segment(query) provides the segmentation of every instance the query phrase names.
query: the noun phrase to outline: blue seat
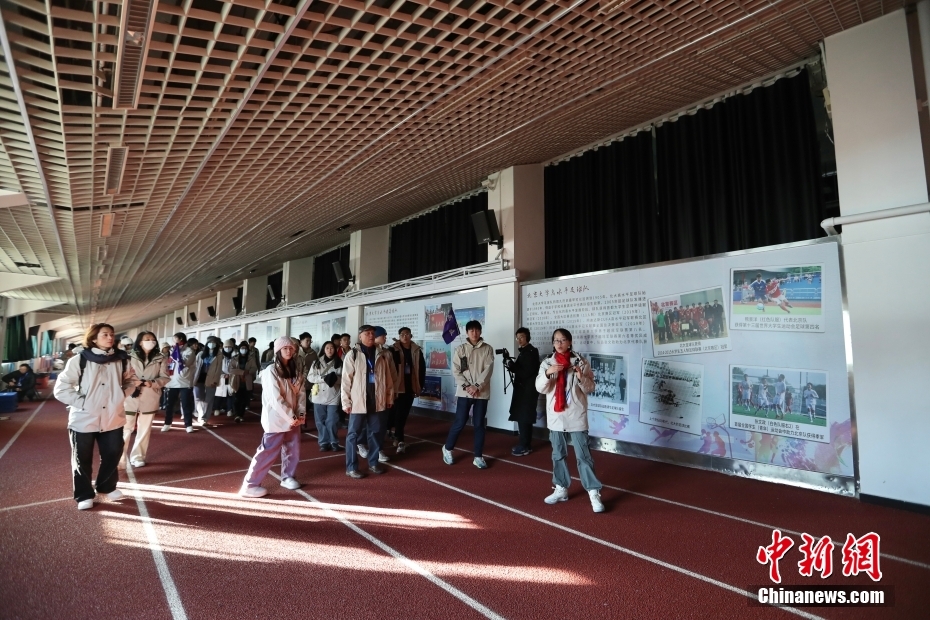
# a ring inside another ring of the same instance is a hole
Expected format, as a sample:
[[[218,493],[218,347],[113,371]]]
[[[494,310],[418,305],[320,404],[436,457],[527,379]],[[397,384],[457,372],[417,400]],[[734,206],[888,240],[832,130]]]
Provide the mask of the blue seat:
[[[18,404],[17,393],[13,392],[4,392],[0,394],[0,413],[11,413],[16,411]]]

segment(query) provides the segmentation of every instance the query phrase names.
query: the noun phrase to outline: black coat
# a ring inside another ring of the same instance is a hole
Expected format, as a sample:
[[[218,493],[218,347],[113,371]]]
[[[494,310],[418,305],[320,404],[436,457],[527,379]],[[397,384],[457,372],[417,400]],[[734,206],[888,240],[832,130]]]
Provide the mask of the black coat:
[[[9,387],[10,391],[18,387],[19,387],[22,393],[28,395],[35,389],[36,377],[34,373],[30,371],[24,374],[20,373],[18,369],[0,379],[4,385],[3,387],[7,387],[10,382],[19,382],[22,377],[22,385],[18,386]]]
[[[535,381],[541,363],[538,350],[532,344],[528,344],[519,350],[517,358],[509,366],[514,375],[513,392],[509,420],[526,423],[534,423],[536,419],[536,410],[539,395],[535,386]]]

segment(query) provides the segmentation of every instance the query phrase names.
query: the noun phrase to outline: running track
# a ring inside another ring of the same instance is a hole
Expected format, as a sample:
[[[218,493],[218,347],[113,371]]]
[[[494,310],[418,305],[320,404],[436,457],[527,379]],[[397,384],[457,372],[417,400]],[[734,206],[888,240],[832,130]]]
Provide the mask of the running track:
[[[491,468],[481,472],[471,465],[469,428],[461,436],[454,466],[443,465],[439,449],[448,425],[431,419],[411,417],[409,454],[391,460],[386,474],[353,481],[344,476],[344,453],[319,453],[313,436],[305,436],[297,478],[305,485],[298,493],[282,489],[271,475],[265,481],[269,496],[247,501],[235,495],[262,432],[256,415],[237,426],[225,418],[198,433],[153,433],[148,466],[120,474],[124,500],[98,503],[92,511],[78,512],[71,496],[65,407],[53,400],[25,404],[0,425],[0,617],[7,618],[290,618],[550,618],[925,617],[930,573],[930,517],[821,493],[602,453],[594,454],[608,512],[596,516],[578,482],[573,483],[570,501],[549,507],[541,501],[551,490],[550,451],[541,441],[529,457],[511,458],[512,437],[489,432],[485,452]],[[889,608],[798,608],[749,607],[746,589],[767,582],[767,569],[754,560],[757,547],[770,543],[772,525],[794,536],[796,544],[780,564],[784,584],[871,585],[868,576],[842,577],[839,550],[847,532],[881,534],[883,585],[894,585],[895,605]],[[800,532],[830,536],[839,543],[834,553],[834,575],[826,580],[798,576]]]

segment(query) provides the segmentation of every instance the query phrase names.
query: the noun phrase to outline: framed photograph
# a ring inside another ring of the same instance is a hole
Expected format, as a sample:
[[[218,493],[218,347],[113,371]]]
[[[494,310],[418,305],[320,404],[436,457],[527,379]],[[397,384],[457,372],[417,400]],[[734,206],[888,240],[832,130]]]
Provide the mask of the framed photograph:
[[[828,399],[828,376],[825,371],[800,369],[736,365],[730,365],[729,401],[730,405],[729,428],[808,440],[823,443],[830,443],[830,431]]]
[[[672,429],[697,435],[701,433],[701,420],[703,393],[703,365],[669,360],[643,359],[640,412],[639,417],[641,423]]]
[[[824,265],[814,265],[763,267],[731,270],[730,324],[732,329],[759,331],[789,331],[799,333],[811,333],[824,332],[822,300]]]
[[[595,391],[588,396],[589,409],[602,411],[611,413],[626,414],[628,401],[627,386],[627,358],[622,355],[611,355],[600,353],[591,353],[586,356],[591,365],[595,380]]]
[[[653,353],[655,357],[726,351],[731,348],[722,286],[649,299]]]

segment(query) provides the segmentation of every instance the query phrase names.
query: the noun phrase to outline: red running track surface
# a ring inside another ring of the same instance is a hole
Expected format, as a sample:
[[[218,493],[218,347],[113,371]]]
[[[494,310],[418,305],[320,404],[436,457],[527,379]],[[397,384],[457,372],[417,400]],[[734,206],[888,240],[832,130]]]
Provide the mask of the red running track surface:
[[[603,453],[594,454],[607,512],[595,515],[579,482],[573,482],[569,501],[549,507],[541,501],[551,490],[551,450],[540,441],[531,456],[510,457],[514,437],[489,432],[484,452],[490,467],[482,472],[471,465],[471,429],[461,435],[453,467],[443,464],[439,448],[449,425],[413,416],[408,426],[409,453],[391,458],[386,474],[353,481],[345,476],[344,453],[319,452],[314,436],[305,434],[297,477],[305,486],[298,492],[285,490],[269,475],[267,497],[250,501],[235,495],[262,434],[257,415],[238,425],[225,417],[190,435],[180,426],[160,434],[161,413],[157,415],[146,467],[120,473],[124,499],[114,503],[101,498],[91,511],[77,512],[71,493],[65,407],[53,400],[25,404],[0,425],[0,618],[332,618],[553,618],[924,617],[930,576],[930,517],[822,493]],[[784,585],[872,585],[868,576],[842,577],[839,550],[847,534],[880,533],[882,585],[895,587],[893,608],[814,607],[791,609],[749,606],[748,587],[767,584],[767,568],[755,561],[757,547],[769,544],[774,526],[796,540],[780,566]],[[800,532],[834,538],[834,575],[825,580],[798,575]]]

